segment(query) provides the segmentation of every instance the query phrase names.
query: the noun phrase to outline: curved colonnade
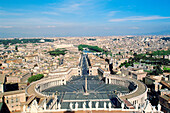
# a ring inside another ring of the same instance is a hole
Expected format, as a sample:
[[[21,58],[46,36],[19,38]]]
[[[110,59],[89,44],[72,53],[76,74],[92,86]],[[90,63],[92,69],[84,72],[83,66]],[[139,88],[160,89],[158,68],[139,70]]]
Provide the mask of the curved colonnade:
[[[130,101],[134,105],[138,104],[139,105],[145,104],[144,103],[147,98],[147,87],[142,83],[134,79],[126,78],[115,76],[109,76],[105,78],[105,83],[108,84],[114,84],[122,86],[127,87],[130,89],[130,92],[126,93],[122,93],[118,91],[114,91],[115,94],[122,100],[126,100]],[[26,88],[26,92],[28,95],[32,95],[33,93],[38,97],[47,97],[51,95],[46,95],[42,93],[41,92],[46,89],[56,86],[62,85],[66,85],[66,81],[65,76],[60,76],[62,77],[51,77],[45,78],[41,80],[35,82],[29,85],[27,89]]]
[[[34,95],[39,98],[45,97],[50,95],[45,95],[40,92],[51,87],[59,85],[64,85],[66,84],[66,80],[62,77],[47,77],[49,78],[45,78],[35,82],[31,83],[26,89],[26,93],[28,96],[33,95]]]
[[[108,76],[110,77],[106,77],[106,83],[111,84],[116,84],[124,86],[130,88],[131,92],[127,93],[124,93],[118,92],[117,96],[121,99],[123,100],[127,100],[131,102],[133,105],[137,105],[136,104],[140,106],[144,104],[146,99],[147,99],[147,90],[148,90],[146,86],[141,82],[137,80],[130,78],[126,78],[115,76]]]

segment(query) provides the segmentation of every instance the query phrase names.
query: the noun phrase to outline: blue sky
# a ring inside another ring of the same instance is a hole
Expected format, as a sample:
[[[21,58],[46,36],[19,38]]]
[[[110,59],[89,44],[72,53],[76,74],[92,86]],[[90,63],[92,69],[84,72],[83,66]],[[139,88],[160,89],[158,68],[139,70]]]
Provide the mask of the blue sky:
[[[153,33],[155,32],[170,31],[170,10],[169,6],[170,4],[170,0],[0,0],[0,37],[5,37],[34,36],[95,36],[118,35],[129,35]]]

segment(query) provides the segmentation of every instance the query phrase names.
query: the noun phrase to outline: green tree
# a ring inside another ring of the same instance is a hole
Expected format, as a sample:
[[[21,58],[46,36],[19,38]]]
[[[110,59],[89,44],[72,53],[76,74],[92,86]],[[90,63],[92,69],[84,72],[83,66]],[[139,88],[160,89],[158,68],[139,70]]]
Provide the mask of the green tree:
[[[16,44],[15,49],[18,53],[18,46]]]
[[[159,67],[161,66],[155,66],[154,69],[155,70],[151,73],[150,74],[154,75],[158,75],[163,73],[163,70]]]
[[[63,48],[62,50],[58,49],[57,49],[53,51],[49,51],[48,53],[53,56],[65,55],[67,50]]]
[[[31,82],[39,80],[45,76],[42,74],[38,74],[33,76],[32,76],[28,78],[28,82],[31,83]]]
[[[163,71],[166,72],[170,73],[170,68],[169,67],[165,67],[164,66]]]
[[[104,50],[103,49],[98,47],[99,46],[93,46],[80,44],[78,47],[79,50],[82,51],[83,51],[83,48],[87,48],[91,51],[96,52],[103,52]]]

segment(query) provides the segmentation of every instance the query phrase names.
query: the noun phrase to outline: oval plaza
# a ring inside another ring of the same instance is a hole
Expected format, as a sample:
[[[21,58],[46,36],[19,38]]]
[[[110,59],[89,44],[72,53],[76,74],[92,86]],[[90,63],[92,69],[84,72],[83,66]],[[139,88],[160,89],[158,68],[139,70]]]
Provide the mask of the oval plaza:
[[[98,58],[93,55],[81,54],[78,60],[79,61],[78,66],[73,66],[61,71],[57,70],[52,70],[48,76],[38,81],[32,83],[27,87],[26,92],[28,96],[29,94],[32,98],[36,98],[31,102],[27,105],[25,104],[22,111],[29,112],[45,112],[43,113],[50,112],[83,112],[87,111],[96,112],[105,112],[103,111],[112,112],[120,112],[147,111],[150,105],[150,104],[147,100],[147,87],[141,82],[135,79],[121,76],[121,74],[110,75],[108,63],[104,62],[99,64],[100,58]]]

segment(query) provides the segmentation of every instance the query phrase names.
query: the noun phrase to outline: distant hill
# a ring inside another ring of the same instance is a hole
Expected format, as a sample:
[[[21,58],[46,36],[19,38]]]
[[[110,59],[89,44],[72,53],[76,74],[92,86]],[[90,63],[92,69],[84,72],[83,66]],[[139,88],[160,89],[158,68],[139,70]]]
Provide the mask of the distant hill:
[[[81,34],[74,34],[76,33],[70,34],[66,34],[50,33],[6,33],[0,32],[0,38],[9,38],[24,37],[60,37],[75,36],[80,36],[81,38]],[[89,35],[91,34],[85,34],[82,36],[108,36],[117,35],[115,36],[122,35],[170,35],[170,30],[167,30],[158,32],[144,33],[128,33],[130,34],[122,33],[115,33],[115,34],[112,32],[107,33],[103,34],[97,33],[95,35],[93,34]]]

